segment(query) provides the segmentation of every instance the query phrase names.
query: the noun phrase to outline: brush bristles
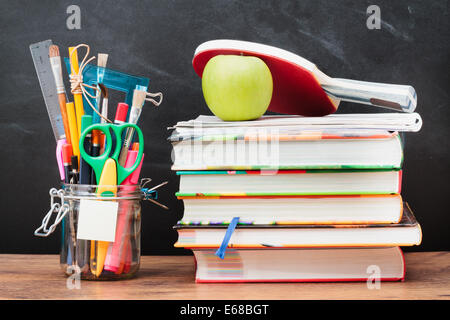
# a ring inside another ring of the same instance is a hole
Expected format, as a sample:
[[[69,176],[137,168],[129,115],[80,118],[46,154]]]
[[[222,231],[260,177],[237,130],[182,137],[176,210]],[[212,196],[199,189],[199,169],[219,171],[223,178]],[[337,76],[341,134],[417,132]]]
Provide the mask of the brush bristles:
[[[133,93],[133,97],[132,104],[133,107],[138,107],[138,108],[142,107],[145,101],[146,95],[146,91],[140,90],[135,89]]]
[[[49,48],[49,57],[56,57],[60,56],[59,51],[59,47],[56,45],[51,45]]]
[[[107,64],[108,54],[100,53],[99,52],[97,62],[99,67],[106,67]]]
[[[104,84],[100,83],[98,83],[98,85],[101,91],[101,93],[104,98],[108,98],[108,90]]]

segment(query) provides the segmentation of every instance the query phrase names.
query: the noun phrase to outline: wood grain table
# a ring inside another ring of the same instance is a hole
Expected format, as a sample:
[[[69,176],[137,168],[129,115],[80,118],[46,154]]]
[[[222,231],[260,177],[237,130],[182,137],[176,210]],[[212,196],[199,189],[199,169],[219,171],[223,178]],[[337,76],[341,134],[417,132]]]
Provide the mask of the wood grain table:
[[[59,255],[14,255],[6,254],[0,255],[0,299],[128,299],[139,300],[143,299],[154,300],[162,299],[166,300],[181,299],[191,300],[230,299],[266,300],[350,299],[450,299],[450,252],[425,252],[423,253],[405,253],[406,265],[406,280],[402,282],[382,282],[380,289],[369,290],[365,282],[361,283],[245,283],[223,284],[195,284],[194,279],[194,260],[192,256],[142,256],[140,272],[134,279],[115,281],[81,281],[81,289],[67,289],[66,277],[59,268]]]

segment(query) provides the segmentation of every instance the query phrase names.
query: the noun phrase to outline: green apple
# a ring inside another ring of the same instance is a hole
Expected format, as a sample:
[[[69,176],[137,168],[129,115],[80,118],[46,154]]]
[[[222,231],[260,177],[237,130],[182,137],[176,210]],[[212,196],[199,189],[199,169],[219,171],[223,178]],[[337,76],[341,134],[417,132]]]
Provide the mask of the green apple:
[[[239,121],[256,119],[265,113],[271,101],[273,89],[273,84],[271,72],[265,63],[259,58],[251,56],[225,55],[217,55],[209,60],[204,69],[202,77],[202,87],[203,93],[206,103],[214,115],[225,121]]]

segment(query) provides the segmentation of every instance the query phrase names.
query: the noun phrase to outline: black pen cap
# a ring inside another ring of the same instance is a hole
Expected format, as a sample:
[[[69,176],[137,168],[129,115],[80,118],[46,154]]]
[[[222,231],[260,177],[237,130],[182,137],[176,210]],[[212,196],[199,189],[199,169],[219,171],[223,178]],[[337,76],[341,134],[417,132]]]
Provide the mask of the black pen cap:
[[[78,171],[78,159],[76,155],[73,155],[71,158],[72,170]]]

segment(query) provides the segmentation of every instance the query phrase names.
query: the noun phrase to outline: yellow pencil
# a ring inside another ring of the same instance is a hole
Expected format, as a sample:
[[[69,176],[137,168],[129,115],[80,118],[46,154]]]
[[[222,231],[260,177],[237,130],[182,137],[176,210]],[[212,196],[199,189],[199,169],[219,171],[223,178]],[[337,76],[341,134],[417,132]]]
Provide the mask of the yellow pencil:
[[[78,126],[77,129],[78,137],[81,136],[81,118],[84,114],[83,102],[83,98],[82,93],[76,93],[72,95],[74,96],[74,101],[76,112],[76,117]],[[78,74],[79,70],[79,64],[78,59],[77,52],[74,47],[69,47],[69,53],[71,68],[72,75],[74,74]],[[74,51],[73,53],[72,55],[72,51]],[[76,143],[71,143],[74,144]]]
[[[72,143],[73,154],[77,156],[78,160],[80,160],[79,140],[79,136],[77,128],[77,122],[75,112],[74,103],[72,102],[67,102],[66,105],[67,116],[69,124],[70,138],[70,140]]]

